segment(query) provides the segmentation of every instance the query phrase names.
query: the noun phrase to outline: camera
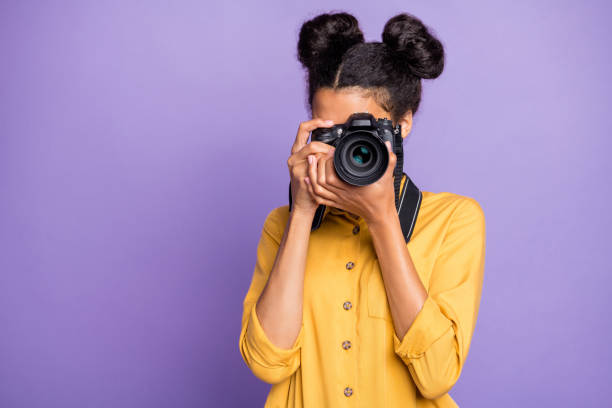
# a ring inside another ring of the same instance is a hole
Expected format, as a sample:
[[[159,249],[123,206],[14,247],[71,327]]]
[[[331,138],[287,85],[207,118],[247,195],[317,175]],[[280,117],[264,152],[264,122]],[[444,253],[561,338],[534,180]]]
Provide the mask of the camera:
[[[393,171],[394,181],[395,202],[406,242],[410,239],[420,204],[422,195],[419,189],[403,171],[403,140],[399,123],[394,128],[391,120],[384,118],[376,118],[368,112],[358,112],[350,115],[345,123],[326,128],[318,128],[312,131],[310,141],[319,141],[335,147],[333,165],[338,177],[347,183],[357,186],[363,186],[376,182],[385,172],[389,163],[389,153],[385,144],[387,140],[391,142],[391,149],[397,157],[396,165]],[[326,209],[326,205],[320,204],[316,210],[311,227],[311,231],[318,229],[322,222]],[[292,202],[291,183],[289,183],[289,211],[292,211]],[[401,178],[406,175],[406,181],[404,189],[400,191]]]
[[[368,112],[358,112],[352,114],[345,123],[326,128],[318,128],[312,131],[311,140],[325,143],[335,147],[333,162],[334,168],[339,178],[349,184],[356,186],[364,186],[376,182],[386,171],[389,161],[389,154],[385,145],[385,141],[389,141],[394,153],[402,150],[402,141],[399,124],[394,128],[391,120],[384,118],[376,118]]]

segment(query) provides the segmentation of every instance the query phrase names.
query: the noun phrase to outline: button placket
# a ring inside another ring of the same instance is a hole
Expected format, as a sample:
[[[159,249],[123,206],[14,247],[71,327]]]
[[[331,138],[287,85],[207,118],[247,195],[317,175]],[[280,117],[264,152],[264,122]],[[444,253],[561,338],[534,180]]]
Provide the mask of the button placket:
[[[359,235],[361,228],[358,222],[353,221],[352,235],[355,236],[355,240],[351,242],[355,252],[352,252],[352,256],[357,257],[359,256],[361,241]],[[352,341],[347,339],[342,341],[341,345],[343,350],[348,351],[353,347]],[[354,391],[352,387],[347,385],[343,390],[344,394],[347,398],[353,395]],[[349,271],[353,270],[356,265],[354,260],[348,260],[344,267]],[[351,301],[345,300],[343,304],[344,310],[349,310],[353,307]],[[357,283],[360,279],[359,274],[355,275],[355,271],[350,274],[351,280]],[[345,355],[352,364],[356,364],[353,353]],[[353,334],[356,334],[355,328],[353,328]],[[354,369],[350,370],[354,373]]]

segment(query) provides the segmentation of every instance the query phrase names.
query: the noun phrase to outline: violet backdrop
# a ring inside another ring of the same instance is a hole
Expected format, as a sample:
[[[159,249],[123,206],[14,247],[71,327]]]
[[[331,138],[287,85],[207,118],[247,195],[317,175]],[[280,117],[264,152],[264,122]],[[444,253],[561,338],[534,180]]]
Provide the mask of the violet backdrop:
[[[607,403],[612,355],[610,229],[611,90],[611,3],[602,1],[412,1],[209,2],[199,1],[1,1],[0,8],[0,407],[233,407],[262,406],[270,386],[253,376],[241,359],[238,347],[242,304],[254,267],[256,246],[265,216],[272,208],[287,204],[287,159],[299,122],[307,119],[304,74],[296,58],[297,33],[303,21],[321,12],[344,10],[357,16],[368,41],[379,41],[384,23],[397,12],[410,12],[422,19],[443,42],[448,58],[440,78],[424,82],[423,101],[407,141],[405,170],[423,190],[452,192],[477,198],[486,215],[487,247],[484,288],[477,325],[463,373],[450,394],[463,407],[598,407]]]

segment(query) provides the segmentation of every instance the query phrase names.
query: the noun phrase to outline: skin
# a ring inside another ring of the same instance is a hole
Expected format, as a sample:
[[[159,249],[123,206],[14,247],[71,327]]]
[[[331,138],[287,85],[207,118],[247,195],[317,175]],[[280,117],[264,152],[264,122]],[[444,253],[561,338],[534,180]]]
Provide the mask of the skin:
[[[328,127],[335,123],[344,123],[352,113],[366,111],[378,118],[383,117],[391,118],[390,114],[358,88],[335,90],[328,88],[321,88],[314,93],[312,108],[312,119],[300,124],[288,161],[295,207],[289,217],[269,279],[256,305],[256,312],[264,330],[272,342],[281,348],[289,348],[294,344],[302,324],[303,285],[305,264],[312,220],[319,203],[343,209],[358,217],[363,217],[368,226],[379,262],[396,334],[401,340],[419,312],[427,296],[426,290],[419,277],[404,240],[394,200],[393,171],[397,160],[388,143],[390,161],[386,172],[378,181],[367,186],[352,186],[339,179],[333,168],[333,147],[319,142],[306,143],[310,131],[318,127]],[[412,125],[412,114],[409,110],[399,121],[404,139],[409,133]]]

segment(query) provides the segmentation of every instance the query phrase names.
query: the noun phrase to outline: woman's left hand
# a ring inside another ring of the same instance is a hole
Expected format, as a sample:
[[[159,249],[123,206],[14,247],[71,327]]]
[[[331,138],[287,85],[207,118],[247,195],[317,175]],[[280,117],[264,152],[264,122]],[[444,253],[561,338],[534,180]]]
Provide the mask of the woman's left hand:
[[[397,160],[396,155],[392,152],[390,142],[385,141],[389,155],[389,163],[384,175],[374,183],[364,186],[353,186],[340,179],[336,174],[333,163],[334,148],[324,155],[312,155],[308,157],[309,164],[308,173],[309,177],[305,179],[308,185],[308,189],[317,203],[335,207],[363,217],[368,225],[380,222],[391,216],[397,216],[397,211],[395,205],[395,194],[393,180],[393,173]]]

